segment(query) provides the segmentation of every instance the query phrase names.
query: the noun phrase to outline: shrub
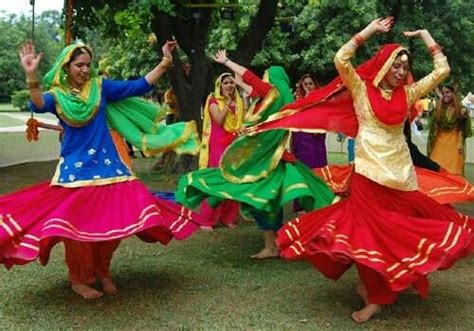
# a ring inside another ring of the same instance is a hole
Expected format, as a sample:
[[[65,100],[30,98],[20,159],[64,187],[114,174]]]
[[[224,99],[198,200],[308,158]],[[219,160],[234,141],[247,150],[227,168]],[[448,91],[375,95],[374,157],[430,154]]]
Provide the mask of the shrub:
[[[26,90],[20,90],[13,93],[11,98],[11,102],[13,106],[21,110],[22,111],[28,111],[28,102],[30,97],[29,90],[25,89]]]

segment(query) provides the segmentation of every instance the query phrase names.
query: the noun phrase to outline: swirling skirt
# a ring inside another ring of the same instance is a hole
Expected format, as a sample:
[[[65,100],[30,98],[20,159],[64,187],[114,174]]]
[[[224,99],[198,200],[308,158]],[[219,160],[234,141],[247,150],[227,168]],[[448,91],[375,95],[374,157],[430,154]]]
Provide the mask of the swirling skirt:
[[[326,277],[337,280],[352,264],[356,265],[362,280],[368,288],[370,302],[381,304],[393,303],[397,293],[413,285],[421,296],[426,296],[428,291],[427,275],[436,270],[448,269],[458,259],[474,251],[474,241],[472,237],[473,219],[460,214],[417,191],[406,192],[386,187],[376,183],[354,172],[352,180],[350,197],[330,206],[304,215],[289,222],[279,230],[277,241],[283,257],[290,260],[307,260]]]
[[[65,238],[85,242],[99,242],[136,235],[144,241],[166,244],[173,238],[180,240],[187,238],[199,228],[200,218],[190,210],[171,202],[159,199],[152,195],[144,185],[136,180],[101,186],[89,186],[77,188],[68,188],[50,185],[48,181],[0,197],[0,261],[8,268],[16,264],[24,264],[39,258],[42,264],[46,264],[52,247]]]

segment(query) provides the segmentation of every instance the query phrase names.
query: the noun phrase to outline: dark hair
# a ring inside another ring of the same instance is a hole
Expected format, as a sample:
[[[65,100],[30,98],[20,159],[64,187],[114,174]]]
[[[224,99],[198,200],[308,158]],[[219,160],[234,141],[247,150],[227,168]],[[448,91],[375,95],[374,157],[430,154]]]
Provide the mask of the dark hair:
[[[77,47],[73,52],[67,65],[71,63],[73,61],[79,56],[82,54],[88,54],[92,59],[92,55],[89,49],[85,47]]]
[[[230,73],[224,73],[221,78],[220,81],[221,84],[225,78],[228,77],[232,77],[232,74]]]
[[[461,102],[457,94],[457,89],[452,85],[442,85],[441,90],[445,88],[449,90],[453,93],[453,97],[451,103],[454,107],[454,112],[456,117],[458,118],[461,116],[462,106]],[[435,118],[438,123],[441,121],[441,114],[443,110],[444,103],[443,105],[442,98],[440,98],[437,103],[435,111]]]
[[[454,93],[455,92],[456,92],[454,87],[451,85],[443,85],[442,88],[446,88],[450,90],[450,91]]]
[[[306,94],[306,93],[303,87],[303,82],[306,78],[310,78],[314,83],[315,84],[315,88],[319,88],[320,86],[319,82],[318,81],[313,73],[307,73],[303,75],[302,75],[297,84],[296,83],[295,96],[297,98],[304,98]]]
[[[409,62],[410,70],[413,66],[413,57],[409,51],[405,49],[401,51],[397,54],[396,58],[397,56],[397,58],[403,55],[407,55],[408,59],[408,64]]]

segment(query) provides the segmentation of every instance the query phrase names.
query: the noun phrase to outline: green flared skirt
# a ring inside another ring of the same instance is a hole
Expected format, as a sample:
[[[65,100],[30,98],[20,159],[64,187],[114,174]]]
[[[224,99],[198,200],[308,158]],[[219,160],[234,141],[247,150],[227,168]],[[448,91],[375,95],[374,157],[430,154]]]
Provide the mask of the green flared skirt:
[[[307,211],[322,208],[332,203],[335,196],[322,180],[318,177],[306,166],[299,161],[293,162],[280,161],[277,167],[264,178],[254,182],[242,183],[236,183],[230,182],[223,177],[220,168],[211,168],[194,171],[182,176],[179,181],[176,193],[176,198],[178,202],[190,208],[196,208],[205,198],[213,208],[222,201],[228,199],[240,202],[242,214],[250,217],[254,211],[271,215],[276,215],[285,204],[294,200],[298,200],[302,207]],[[268,223],[276,220],[269,219]]]

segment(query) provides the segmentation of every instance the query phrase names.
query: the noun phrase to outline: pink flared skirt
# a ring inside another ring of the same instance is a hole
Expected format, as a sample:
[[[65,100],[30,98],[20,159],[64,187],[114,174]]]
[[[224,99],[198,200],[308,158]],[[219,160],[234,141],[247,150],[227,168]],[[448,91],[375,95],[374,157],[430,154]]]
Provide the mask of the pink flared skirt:
[[[66,238],[84,242],[100,242],[137,235],[142,241],[166,244],[173,238],[180,240],[187,238],[198,229],[201,222],[198,215],[188,209],[174,203],[159,199],[152,195],[144,185],[136,180],[107,185],[70,188],[51,186],[48,181],[0,197],[0,262],[8,268],[16,264],[24,264],[39,258],[42,264],[47,264],[51,247]]]

